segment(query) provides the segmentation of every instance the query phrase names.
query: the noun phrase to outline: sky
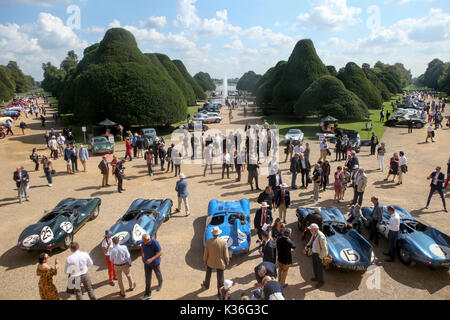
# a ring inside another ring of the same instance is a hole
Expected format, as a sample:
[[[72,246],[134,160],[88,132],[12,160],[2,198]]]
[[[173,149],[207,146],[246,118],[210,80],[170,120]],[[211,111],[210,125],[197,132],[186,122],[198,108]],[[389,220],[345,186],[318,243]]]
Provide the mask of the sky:
[[[11,60],[17,61],[25,74],[31,74],[37,81],[43,78],[42,63],[50,62],[58,66],[70,50],[74,50],[82,58],[83,50],[88,46],[101,41],[107,29],[114,27],[122,27],[133,33],[140,49],[144,53],[157,52],[166,54],[172,59],[182,59],[191,75],[201,71],[208,72],[214,78],[223,78],[226,73],[229,78],[240,77],[250,69],[261,75],[281,60],[287,60],[297,42],[302,39],[312,39],[319,56],[326,65],[334,65],[338,70],[349,62],[375,64],[378,60],[391,64],[401,62],[416,77],[425,71],[428,63],[435,58],[450,62],[450,1],[445,0],[226,0],[68,0],[0,0],[0,64],[6,64]]]

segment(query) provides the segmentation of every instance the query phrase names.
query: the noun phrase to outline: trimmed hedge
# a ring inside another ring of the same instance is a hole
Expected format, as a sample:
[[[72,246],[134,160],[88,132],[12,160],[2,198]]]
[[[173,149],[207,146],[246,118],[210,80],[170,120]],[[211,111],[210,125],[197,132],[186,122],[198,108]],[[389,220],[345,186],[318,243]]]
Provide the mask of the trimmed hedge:
[[[66,112],[72,112],[77,120],[86,124],[95,123],[108,118],[123,125],[147,125],[162,126],[177,122],[185,119],[187,108],[186,101],[181,91],[172,79],[168,77],[156,67],[152,63],[138,48],[134,36],[127,30],[120,28],[114,28],[107,31],[101,42],[86,49],[83,58],[72,73],[65,79],[60,97],[59,106]]]
[[[280,81],[285,68],[287,65],[287,61],[279,61],[275,67],[269,69],[262,77],[259,81],[257,85],[258,87],[256,91],[256,105],[257,105],[263,108],[268,104],[272,103],[273,97],[273,93],[275,85]]]
[[[209,74],[204,72],[200,72],[195,75],[194,74],[194,78],[203,89],[205,91],[213,91],[216,89],[216,85],[215,84],[212,80]]]
[[[335,77],[331,76],[324,76],[314,82],[310,87],[306,89],[295,104],[294,106],[295,112],[298,116],[303,118],[309,116],[321,116],[319,117],[330,115],[340,120],[364,120],[369,114],[367,107],[363,101],[354,93],[346,89],[343,83]]]
[[[325,75],[329,75],[328,69],[327,69],[318,56],[314,47],[313,42],[309,39],[305,39],[299,41],[296,45],[289,59],[285,68],[280,82],[275,86],[273,96],[273,104],[278,107],[281,112],[288,113],[293,112],[292,107],[303,92],[305,90],[315,81]]]
[[[242,90],[254,93],[256,93],[258,83],[262,77],[262,76],[257,74],[253,71],[249,71],[243,75],[239,80],[236,87],[237,90]]]
[[[172,62],[175,64],[183,76],[186,81],[192,88],[193,89],[197,99],[203,100],[206,99],[206,95],[203,89],[202,88],[194,78],[190,75],[185,66],[181,60],[173,60]]]
[[[383,102],[381,95],[377,88],[367,79],[366,75],[362,69],[353,62],[349,62],[346,67],[341,69],[336,77],[341,80],[344,84],[347,89],[355,93],[359,97],[363,100],[368,107],[373,109],[380,108]]]

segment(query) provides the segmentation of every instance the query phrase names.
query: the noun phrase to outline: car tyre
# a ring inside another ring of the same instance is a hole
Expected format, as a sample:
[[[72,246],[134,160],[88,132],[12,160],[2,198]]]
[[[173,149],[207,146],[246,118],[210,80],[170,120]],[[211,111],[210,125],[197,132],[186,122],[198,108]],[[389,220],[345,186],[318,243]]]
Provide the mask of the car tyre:
[[[71,234],[67,234],[65,237],[61,246],[62,249],[65,250],[69,248],[69,247],[72,243],[73,239],[73,235]]]
[[[404,265],[409,266],[413,266],[413,262],[411,257],[409,253],[401,246],[400,246],[398,250],[400,262],[401,261]]]
[[[421,123],[417,123],[416,126],[416,128],[420,129],[424,127],[425,126]]]
[[[97,218],[99,214],[100,208],[99,210],[100,206],[99,204],[97,207],[96,205],[96,207],[92,213],[90,219],[88,220],[93,220]]]

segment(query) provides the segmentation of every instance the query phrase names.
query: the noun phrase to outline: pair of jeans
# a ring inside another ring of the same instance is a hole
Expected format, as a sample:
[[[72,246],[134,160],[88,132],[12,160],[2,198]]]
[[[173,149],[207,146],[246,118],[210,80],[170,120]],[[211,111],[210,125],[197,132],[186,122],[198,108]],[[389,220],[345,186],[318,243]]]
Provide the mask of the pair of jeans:
[[[224,284],[224,270],[218,269],[216,269],[217,277],[217,287],[218,293],[219,295],[219,290]],[[211,274],[213,269],[208,266],[207,265],[207,269],[204,282],[204,286],[208,289],[210,284]]]
[[[145,279],[145,285],[146,283],[145,291],[145,295],[151,295],[151,287],[152,275],[152,271],[154,271],[156,276],[158,280],[158,286],[162,288],[163,280],[162,275],[160,269],[160,264],[156,265],[148,264],[144,263]]]
[[[370,231],[369,240],[374,242],[375,245],[378,245],[379,237],[379,231],[377,227],[378,221],[376,221],[372,220],[370,223]]]
[[[314,277],[317,279],[318,283],[324,283],[324,268],[321,260],[318,253],[313,253],[312,255],[313,263]]]
[[[357,202],[360,206],[362,205],[363,197],[364,192],[358,192],[356,188],[355,191],[354,198],[352,204],[356,204]]]
[[[444,198],[444,196],[442,187],[437,187],[439,186],[432,185],[430,191],[427,202],[427,207],[430,203],[430,199],[431,201],[432,195],[436,192],[438,192],[442,200],[444,208],[446,208],[445,196]]]
[[[306,188],[308,187],[308,170],[306,169],[301,169],[302,181],[302,186]]]
[[[230,166],[227,164],[223,164],[222,169],[222,179],[224,179],[225,173],[226,170],[227,178],[229,178]]]
[[[80,283],[82,283],[88,293],[90,300],[96,300],[92,286],[91,280],[89,274],[87,273],[80,276]],[[78,300],[82,300],[82,296],[83,294],[81,288],[81,286],[78,290],[76,287],[75,292],[77,301]]]
[[[153,164],[149,163],[147,163],[148,171],[149,175],[153,174]]]
[[[50,168],[44,168],[44,172],[48,182],[48,184],[52,184],[52,174]]]
[[[240,181],[241,179],[241,173],[242,165],[239,164],[237,165],[236,166],[237,180]]]
[[[168,160],[168,164],[166,173],[167,171],[168,173],[171,166],[172,170],[171,168],[172,173],[174,169],[174,164],[172,160]]]
[[[388,234],[389,250],[389,255],[392,260],[395,260],[395,251],[397,243],[397,241],[399,233],[398,231],[394,231],[390,230]]]
[[[320,182],[314,182],[314,200],[317,201],[318,201],[319,197],[319,194]]]
[[[296,180],[298,172],[296,172],[292,173],[292,175],[291,188],[295,188],[296,186]]]

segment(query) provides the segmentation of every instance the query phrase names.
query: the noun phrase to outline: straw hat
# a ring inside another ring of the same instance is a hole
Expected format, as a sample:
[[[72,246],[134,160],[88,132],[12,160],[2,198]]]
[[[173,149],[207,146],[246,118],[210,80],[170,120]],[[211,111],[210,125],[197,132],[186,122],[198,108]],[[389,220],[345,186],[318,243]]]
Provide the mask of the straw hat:
[[[179,175],[179,178],[183,179],[187,177],[182,173]]]
[[[281,186],[282,188],[286,188],[289,186],[285,183],[282,183]]]
[[[233,284],[233,281],[231,280],[225,280],[224,283],[224,289],[227,290],[231,288]]]
[[[214,236],[217,236],[221,234],[222,232],[222,230],[218,227],[217,226],[213,228],[212,233]]]
[[[262,202],[261,205],[261,207],[268,207],[270,206],[266,203],[268,202]]]

